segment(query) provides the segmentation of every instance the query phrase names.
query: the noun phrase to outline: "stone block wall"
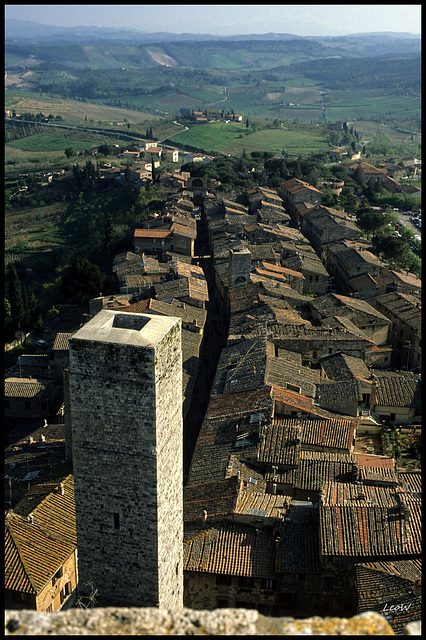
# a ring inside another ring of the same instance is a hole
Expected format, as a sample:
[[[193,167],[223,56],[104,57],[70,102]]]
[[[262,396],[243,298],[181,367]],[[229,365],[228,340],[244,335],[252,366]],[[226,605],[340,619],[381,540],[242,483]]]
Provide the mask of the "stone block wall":
[[[160,610],[149,608],[116,608],[110,607],[105,609],[71,610],[49,614],[27,611],[5,611],[5,635],[149,635],[156,636],[169,635],[247,635],[252,636],[291,635],[396,635],[384,616],[374,612],[366,612],[348,619],[332,617],[328,618],[314,617],[306,619],[296,619],[289,617],[266,617],[254,610],[240,609],[220,609],[213,611],[197,611],[189,609]],[[419,620],[406,625],[404,635],[421,635],[421,625]]]
[[[182,382],[181,319],[103,310],[79,330],[70,341],[70,396],[72,431],[72,448],[75,490],[77,536],[79,557],[79,591],[84,592],[84,585],[90,581],[98,590],[100,597],[107,601],[142,606],[181,606],[183,588],[182,565],[183,532],[182,493]]]

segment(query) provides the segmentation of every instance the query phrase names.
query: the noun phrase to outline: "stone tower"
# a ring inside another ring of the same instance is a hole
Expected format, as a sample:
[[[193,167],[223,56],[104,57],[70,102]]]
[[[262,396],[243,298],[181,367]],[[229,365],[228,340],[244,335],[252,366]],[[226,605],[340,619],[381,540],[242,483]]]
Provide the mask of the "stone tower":
[[[86,583],[91,582],[98,590],[100,597],[112,603],[124,603],[131,606],[155,606],[166,608],[183,607],[183,478],[182,375],[181,318],[176,318],[102,310],[76,333],[70,341],[70,362],[69,389],[72,429],[72,449],[75,491],[79,582],[80,590],[84,594]]]
[[[250,282],[251,258],[251,252],[246,248],[240,248],[229,251],[228,276],[228,284],[229,288],[243,282]]]

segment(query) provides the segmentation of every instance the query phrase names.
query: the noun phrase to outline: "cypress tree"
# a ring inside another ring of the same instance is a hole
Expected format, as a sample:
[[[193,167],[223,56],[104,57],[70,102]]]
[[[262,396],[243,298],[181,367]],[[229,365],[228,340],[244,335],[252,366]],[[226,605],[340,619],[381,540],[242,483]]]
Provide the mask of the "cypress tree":
[[[24,304],[22,296],[21,284],[17,272],[15,265],[12,263],[9,270],[9,285],[8,298],[10,303],[12,320],[14,327],[18,329],[21,327],[24,311]]]

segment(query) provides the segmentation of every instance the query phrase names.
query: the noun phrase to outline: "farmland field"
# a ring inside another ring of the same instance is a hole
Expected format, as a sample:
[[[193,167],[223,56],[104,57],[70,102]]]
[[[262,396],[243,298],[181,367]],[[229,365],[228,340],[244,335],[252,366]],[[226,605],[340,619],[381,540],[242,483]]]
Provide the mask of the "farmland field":
[[[419,101],[417,97],[393,93],[387,94],[383,92],[371,91],[347,91],[345,92],[326,92],[324,99],[326,110],[326,117],[328,121],[360,119],[383,115],[394,115],[412,113],[419,113]]]
[[[328,149],[330,144],[323,139],[322,135],[314,129],[310,131],[289,131],[281,129],[268,129],[252,133],[244,124],[231,123],[227,124],[221,123],[194,125],[187,131],[176,134],[173,138],[174,142],[203,149],[210,154],[214,144],[214,151],[232,155],[241,154],[244,149],[247,153],[260,150],[266,150],[281,154],[283,149],[290,155],[305,155]]]
[[[123,123],[125,118],[132,123],[139,123],[143,122],[147,119],[154,120],[160,117],[152,114],[114,107],[102,104],[98,104],[68,99],[66,100],[57,98],[53,99],[48,96],[41,96],[32,92],[7,91],[6,96],[5,105],[7,109],[14,109],[19,113],[30,113],[37,114],[41,112],[47,115],[61,116],[65,122],[83,123],[87,121],[91,121],[96,123],[115,122]]]

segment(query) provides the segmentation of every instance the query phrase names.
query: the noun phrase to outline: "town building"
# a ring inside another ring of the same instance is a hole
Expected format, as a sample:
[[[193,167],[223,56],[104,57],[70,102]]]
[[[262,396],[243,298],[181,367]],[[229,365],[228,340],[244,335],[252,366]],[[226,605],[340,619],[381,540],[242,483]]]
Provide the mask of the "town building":
[[[183,584],[182,474],[183,470],[181,318],[102,310],[72,336],[70,341],[69,406],[72,428],[72,455],[75,486],[76,522],[79,562],[79,582],[82,592],[88,583],[96,584],[103,602],[170,608],[182,606]]]

